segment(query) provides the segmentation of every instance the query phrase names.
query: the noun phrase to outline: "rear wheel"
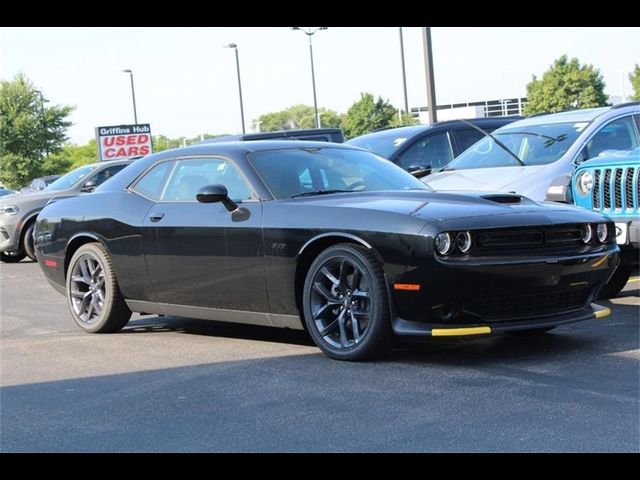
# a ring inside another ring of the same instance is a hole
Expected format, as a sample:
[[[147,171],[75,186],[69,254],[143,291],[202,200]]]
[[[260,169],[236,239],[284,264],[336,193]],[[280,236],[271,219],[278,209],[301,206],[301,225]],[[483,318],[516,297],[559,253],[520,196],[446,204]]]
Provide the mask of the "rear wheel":
[[[21,261],[27,255],[21,250],[14,251],[0,252],[0,261],[7,263],[16,263]]]
[[[34,261],[37,261],[35,254],[33,235],[33,231],[34,229],[35,223],[32,222],[27,228],[25,232],[24,232],[22,245],[25,253],[27,257]]]
[[[339,244],[328,248],[319,254],[307,272],[303,293],[303,308],[306,327],[315,343],[325,354],[334,359],[355,361],[369,359],[386,353],[392,345],[393,335],[391,327],[389,301],[383,270],[373,255],[363,247],[347,244]]]
[[[601,290],[597,298],[600,299],[607,299],[615,297],[625,286],[629,279],[631,273],[629,268],[625,266],[619,266],[616,270],[613,275],[609,281]]]
[[[72,316],[77,324],[85,331],[93,333],[108,333],[118,331],[128,323],[132,313],[127,306],[120,291],[110,257],[105,247],[97,243],[88,243],[80,247],[73,256],[70,262],[67,274],[66,285],[68,303]]]

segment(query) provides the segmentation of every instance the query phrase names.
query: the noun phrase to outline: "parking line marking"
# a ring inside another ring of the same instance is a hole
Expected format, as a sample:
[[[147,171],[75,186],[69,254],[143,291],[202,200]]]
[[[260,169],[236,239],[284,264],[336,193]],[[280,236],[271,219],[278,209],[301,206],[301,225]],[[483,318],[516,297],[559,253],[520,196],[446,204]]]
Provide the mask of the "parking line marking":
[[[609,355],[618,357],[636,359],[640,359],[640,350],[638,349],[633,349],[635,350],[619,351],[621,352],[610,353]]]
[[[628,283],[635,282],[636,282],[640,281],[640,277],[633,277],[628,280]]]

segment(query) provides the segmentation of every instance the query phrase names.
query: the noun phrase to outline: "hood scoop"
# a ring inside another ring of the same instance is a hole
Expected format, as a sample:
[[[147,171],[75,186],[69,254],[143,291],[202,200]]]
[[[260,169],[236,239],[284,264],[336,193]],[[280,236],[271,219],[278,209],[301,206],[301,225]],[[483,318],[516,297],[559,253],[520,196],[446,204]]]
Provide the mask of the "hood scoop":
[[[518,204],[523,203],[523,197],[519,195],[511,194],[492,194],[490,195],[484,195],[480,198],[497,203],[504,204]]]

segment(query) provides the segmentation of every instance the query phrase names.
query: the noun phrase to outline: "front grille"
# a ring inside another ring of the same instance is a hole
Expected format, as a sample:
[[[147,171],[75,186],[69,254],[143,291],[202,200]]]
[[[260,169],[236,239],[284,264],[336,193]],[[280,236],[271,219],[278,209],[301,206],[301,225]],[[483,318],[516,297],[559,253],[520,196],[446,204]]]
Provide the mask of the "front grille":
[[[624,168],[609,168],[595,169],[593,173],[594,183],[592,193],[592,201],[593,209],[605,212],[614,212],[618,214],[634,214],[638,212],[638,195],[640,188],[640,168],[636,167],[626,167]]]
[[[476,238],[475,242],[474,253],[489,253],[493,251],[501,253],[514,250],[527,251],[567,246],[583,246],[581,239],[581,225],[559,225],[561,226],[531,227],[516,229],[479,231],[475,234]]]
[[[610,181],[611,175],[611,169],[606,169],[604,172],[604,182],[602,187],[603,193],[603,204],[605,209],[611,209]]]
[[[485,292],[477,298],[467,301],[466,309],[479,315],[488,321],[505,321],[523,318],[531,318],[568,313],[584,308],[589,298],[590,290],[589,286],[577,287],[559,288],[555,286],[537,288],[528,292],[505,293],[501,292]]]

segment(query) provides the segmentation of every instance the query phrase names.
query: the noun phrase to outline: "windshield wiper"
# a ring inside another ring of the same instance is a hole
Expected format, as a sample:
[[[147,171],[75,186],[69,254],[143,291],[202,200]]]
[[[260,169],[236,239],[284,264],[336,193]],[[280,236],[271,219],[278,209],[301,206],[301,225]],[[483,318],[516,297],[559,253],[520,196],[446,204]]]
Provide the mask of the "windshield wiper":
[[[477,126],[470,122],[463,119],[459,119],[459,121],[470,126],[484,135],[490,138],[498,145],[516,160],[521,166],[526,166],[526,163],[523,161],[502,142],[496,138],[496,137]]]
[[[353,190],[331,189],[329,190],[321,190],[305,192],[300,193],[290,196],[290,198],[295,198],[299,197],[312,196],[324,195],[328,194],[339,193],[352,192]]]

